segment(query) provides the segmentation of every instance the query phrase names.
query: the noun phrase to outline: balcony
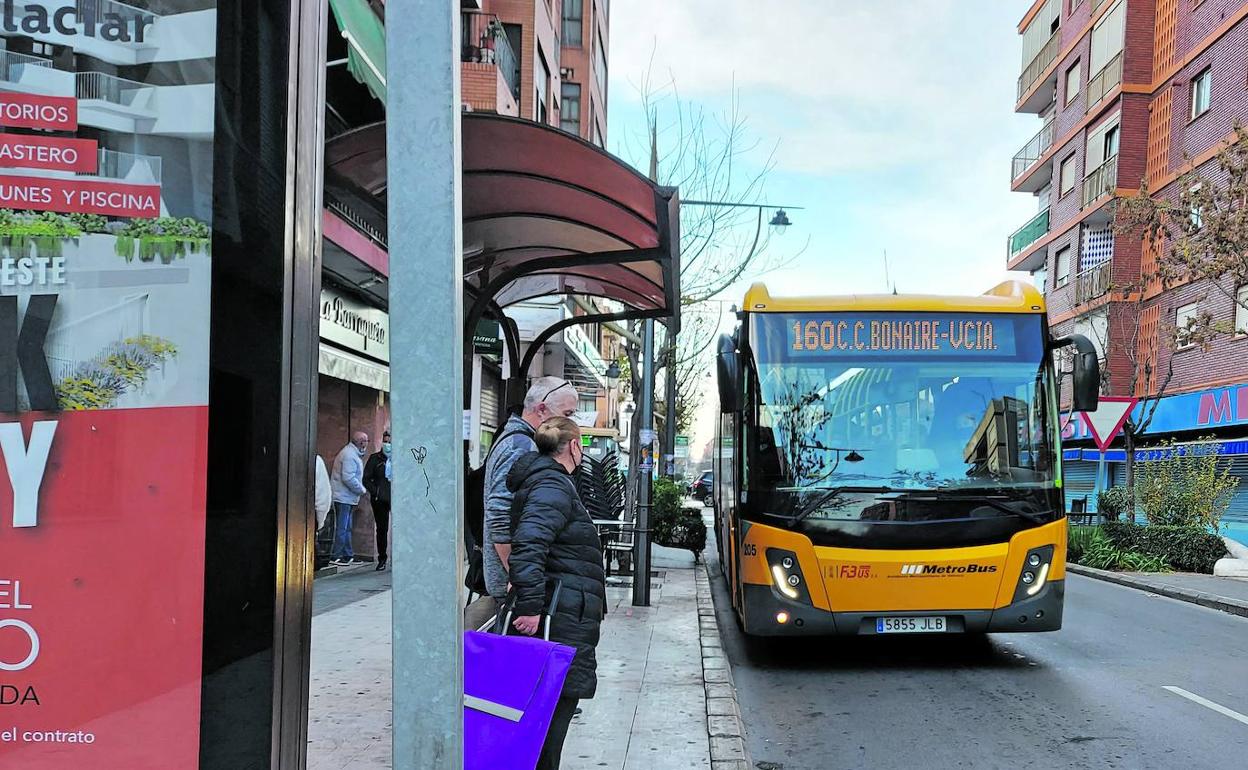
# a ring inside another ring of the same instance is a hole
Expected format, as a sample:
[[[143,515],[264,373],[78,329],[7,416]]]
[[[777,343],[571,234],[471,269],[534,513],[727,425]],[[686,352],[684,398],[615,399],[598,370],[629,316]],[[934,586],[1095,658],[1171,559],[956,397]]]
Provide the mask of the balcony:
[[[1101,264],[1083,271],[1077,274],[1074,281],[1075,302],[1076,306],[1085,304],[1101,297],[1109,292],[1112,282],[1112,261],[1107,261]]]
[[[1117,156],[1115,155],[1103,163],[1086,176],[1083,183],[1082,198],[1082,207],[1086,208],[1101,197],[1114,192],[1117,185]]]
[[[1010,237],[1008,246],[1009,258],[1011,262],[1030,246],[1049,232],[1050,222],[1050,211],[1046,208],[1025,224]],[[1010,269],[1023,269],[1012,265]]]
[[[1013,182],[1017,181],[1032,168],[1041,157],[1051,148],[1054,137],[1054,121],[1050,118],[1044,125],[1041,130],[1018,151],[1013,158],[1011,180]],[[1029,180],[1029,192],[1033,192],[1041,188],[1051,177],[1051,169],[1046,178]]]
[[[1092,108],[1101,102],[1110,91],[1122,83],[1123,67],[1122,53],[1120,52],[1103,67],[1088,83],[1085,93],[1086,104],[1084,113],[1091,112]]]
[[[1027,66],[1018,79],[1017,99],[1021,101],[1037,82],[1043,74],[1055,60],[1059,51],[1060,41],[1060,29],[1055,31],[1046,43]]]
[[[520,73],[519,60],[504,30],[503,24],[496,15],[478,12],[466,11],[461,14],[462,29],[461,46],[461,62],[495,65],[513,98],[518,100],[520,93]]]

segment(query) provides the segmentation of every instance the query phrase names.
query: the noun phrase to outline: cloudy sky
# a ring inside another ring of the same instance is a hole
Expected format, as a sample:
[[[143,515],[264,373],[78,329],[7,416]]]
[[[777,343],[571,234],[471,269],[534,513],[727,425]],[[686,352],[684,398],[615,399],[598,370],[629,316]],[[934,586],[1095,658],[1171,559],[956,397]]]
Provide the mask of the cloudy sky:
[[[879,292],[886,288],[883,255],[887,249],[891,277],[901,292],[978,293],[1011,276],[1005,270],[1005,239],[1035,212],[1034,198],[1009,192],[1010,157],[1040,128],[1037,118],[1012,114],[1021,53],[1016,25],[1028,6],[1026,0],[699,0],[617,0],[611,4],[608,149],[627,156],[636,154],[636,141],[645,124],[639,105],[639,84],[649,66],[655,80],[675,80],[684,99],[723,115],[736,88],[751,130],[763,147],[753,161],[764,162],[767,148],[777,142],[776,167],[767,180],[764,200],[804,206],[786,235],[771,242],[779,252],[810,242],[800,259],[764,277],[775,294]],[[724,299],[738,302],[748,282],[727,292]]]
[[[675,80],[683,99],[724,115],[736,86],[741,107],[760,146],[753,162],[762,163],[770,146],[780,142],[763,200],[805,206],[805,211],[793,212],[789,233],[770,242],[778,252],[810,244],[792,264],[765,277],[774,293],[884,292],[884,251],[889,255],[890,275],[901,292],[979,293],[1007,278],[1005,239],[1036,211],[1034,198],[1010,192],[1010,158],[1041,127],[1037,118],[1012,112],[1021,55],[1016,26],[1029,5],[1023,0],[619,0],[612,3],[608,148],[620,155],[636,155],[636,139],[646,124],[639,106],[639,85],[649,66],[655,81]],[[725,300],[739,302],[747,282],[725,293]]]

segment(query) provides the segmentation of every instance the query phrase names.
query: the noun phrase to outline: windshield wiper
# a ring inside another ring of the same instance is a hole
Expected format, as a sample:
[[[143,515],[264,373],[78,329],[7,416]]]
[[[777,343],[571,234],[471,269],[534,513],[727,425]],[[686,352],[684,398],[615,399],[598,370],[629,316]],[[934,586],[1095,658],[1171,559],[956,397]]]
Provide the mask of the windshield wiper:
[[[824,506],[827,501],[842,493],[877,494],[903,491],[884,486],[859,486],[843,485],[825,489],[823,494],[803,505],[799,511],[789,519],[789,526],[795,525]]]
[[[1012,515],[1016,515],[1038,524],[1047,523],[1044,514],[1031,511],[1021,510],[997,501],[1010,499],[1005,495],[987,495],[983,494],[973,495],[958,494],[952,490],[939,490],[951,493],[949,497],[943,497],[935,495],[910,497],[906,499],[927,502],[957,500],[980,502],[996,510]]]

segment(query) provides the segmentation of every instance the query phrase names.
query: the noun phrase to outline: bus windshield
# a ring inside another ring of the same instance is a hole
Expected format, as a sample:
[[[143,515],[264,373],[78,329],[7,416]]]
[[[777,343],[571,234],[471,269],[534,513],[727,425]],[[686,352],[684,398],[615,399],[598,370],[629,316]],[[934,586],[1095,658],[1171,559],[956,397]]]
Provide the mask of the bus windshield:
[[[752,359],[749,430],[753,432],[746,476],[750,492],[761,492],[771,513],[804,518],[837,520],[926,521],[965,517],[972,508],[977,516],[1031,516],[1052,511],[1049,495],[1056,485],[1054,393],[1039,314],[861,313],[759,314],[752,317],[749,341]]]

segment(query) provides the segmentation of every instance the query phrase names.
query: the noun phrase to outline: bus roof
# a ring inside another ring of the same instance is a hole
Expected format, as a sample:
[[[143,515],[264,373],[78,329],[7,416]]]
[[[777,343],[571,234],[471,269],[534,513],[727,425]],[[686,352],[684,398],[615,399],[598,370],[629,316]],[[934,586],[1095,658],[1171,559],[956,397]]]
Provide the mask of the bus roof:
[[[1044,296],[1035,287],[1019,281],[1006,281],[979,296],[952,296],[916,294],[838,295],[798,297],[773,297],[764,283],[755,283],[746,293],[743,311],[751,312],[882,311],[1034,313],[1045,312]]]

